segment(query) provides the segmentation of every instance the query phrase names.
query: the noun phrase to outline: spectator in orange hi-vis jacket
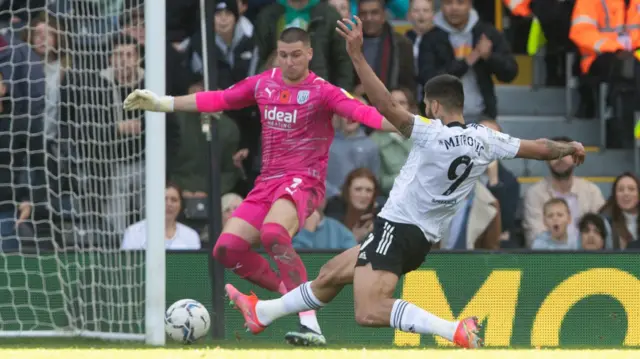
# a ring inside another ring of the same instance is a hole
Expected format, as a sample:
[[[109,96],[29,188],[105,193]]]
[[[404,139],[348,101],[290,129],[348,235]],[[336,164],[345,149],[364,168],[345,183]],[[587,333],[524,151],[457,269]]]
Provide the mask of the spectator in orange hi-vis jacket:
[[[614,137],[608,138],[608,148],[618,147],[627,148],[633,147],[633,137],[630,130],[633,126],[633,113],[636,109],[637,98],[638,94],[637,88],[640,83],[640,52],[636,51],[640,48],[640,0],[577,0],[573,10],[571,27],[569,37],[577,46],[581,54],[580,68],[582,72],[599,81],[608,83],[611,87],[610,96],[629,96],[618,101],[607,100],[612,105],[622,103],[621,108],[617,108],[614,113],[621,114],[611,120],[607,132]]]
[[[526,17],[531,15],[531,11],[530,6],[531,0],[503,0],[504,3],[513,15],[517,16]]]

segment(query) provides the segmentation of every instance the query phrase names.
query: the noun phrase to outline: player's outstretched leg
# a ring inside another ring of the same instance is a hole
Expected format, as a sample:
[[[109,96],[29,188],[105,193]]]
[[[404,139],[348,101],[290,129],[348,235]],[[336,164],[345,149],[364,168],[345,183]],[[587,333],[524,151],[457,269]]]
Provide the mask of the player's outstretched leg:
[[[213,254],[216,259],[227,268],[231,270],[241,277],[269,291],[278,292],[281,280],[277,274],[271,267],[268,261],[263,257],[251,249],[252,244],[259,244],[260,232],[252,225],[240,218],[233,217],[228,220],[222,233],[218,239],[214,248]]]
[[[400,273],[397,274],[386,270],[373,270],[371,263],[355,268],[354,285],[355,317],[358,324],[369,327],[392,327],[406,332],[437,335],[442,337],[463,348],[476,348],[482,346],[482,340],[478,334],[480,327],[476,318],[466,318],[459,322],[448,321],[438,317],[424,310],[409,302],[399,299],[394,299],[393,296]]]
[[[279,318],[297,313],[321,308],[334,299],[344,286],[353,282],[354,269],[360,246],[356,246],[333,258],[322,267],[317,278],[310,282],[305,283],[277,299],[269,300],[259,300],[255,294],[245,295],[236,290],[231,284],[227,284],[225,288],[229,297],[243,315],[247,329],[255,334],[262,332],[266,327]]]
[[[287,291],[291,291],[307,281],[307,272],[304,264],[292,245],[292,236],[297,232],[300,225],[298,210],[295,203],[287,198],[280,198],[274,202],[271,209],[267,215],[261,229],[261,241],[266,251],[275,262],[278,268],[282,282]],[[314,311],[307,311],[300,314],[300,330],[287,333],[285,339],[292,345],[326,345],[326,340],[322,333]]]

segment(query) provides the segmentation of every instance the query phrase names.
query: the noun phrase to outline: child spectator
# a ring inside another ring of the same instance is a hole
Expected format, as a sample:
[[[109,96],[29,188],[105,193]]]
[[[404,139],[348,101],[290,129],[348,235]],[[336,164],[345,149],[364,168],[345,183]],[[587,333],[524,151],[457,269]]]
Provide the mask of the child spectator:
[[[583,216],[579,223],[580,241],[580,247],[584,250],[601,250],[605,248],[606,239],[609,237],[606,229],[604,220],[599,215],[592,213],[588,213]]]
[[[543,207],[544,223],[547,231],[540,233],[535,239],[532,245],[532,249],[537,250],[571,250],[576,249],[576,238],[570,238],[568,228],[571,221],[571,216],[569,207],[566,201],[560,198],[553,198],[546,202]]]

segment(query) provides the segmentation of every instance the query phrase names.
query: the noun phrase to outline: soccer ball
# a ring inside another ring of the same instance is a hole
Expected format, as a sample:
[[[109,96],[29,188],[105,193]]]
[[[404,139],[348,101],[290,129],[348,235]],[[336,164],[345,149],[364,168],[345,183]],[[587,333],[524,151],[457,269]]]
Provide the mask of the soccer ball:
[[[168,336],[173,340],[187,344],[192,343],[206,335],[210,327],[210,316],[207,310],[202,304],[195,300],[189,299],[183,299],[176,302],[169,307],[165,314],[165,330]]]

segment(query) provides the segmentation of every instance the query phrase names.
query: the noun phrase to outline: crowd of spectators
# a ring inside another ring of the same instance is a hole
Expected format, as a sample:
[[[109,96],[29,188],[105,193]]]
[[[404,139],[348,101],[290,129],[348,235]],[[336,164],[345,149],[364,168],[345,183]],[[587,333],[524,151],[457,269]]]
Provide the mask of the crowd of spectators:
[[[123,112],[121,102],[134,88],[144,88],[145,65],[161,54],[145,53],[144,0],[78,1],[74,0],[0,1],[0,94],[2,98],[0,124],[0,251],[14,251],[28,245],[24,238],[47,238],[36,245],[138,249],[146,247],[144,214],[145,128],[143,113]],[[222,90],[253,74],[278,65],[275,50],[277,36],[285,27],[296,26],[309,30],[314,54],[310,70],[368,102],[340,38],[334,31],[336,20],[356,14],[363,20],[364,56],[396,100],[412,113],[421,112],[421,84],[444,72],[460,77],[465,93],[464,118],[500,131],[494,78],[507,84],[515,79],[519,70],[511,44],[484,14],[474,9],[472,0],[217,0],[215,11],[215,43],[217,82],[211,87]],[[619,175],[606,202],[598,186],[574,175],[571,156],[549,162],[549,176],[528,189],[522,199],[517,177],[498,161],[492,163],[451,223],[450,233],[438,246],[443,249],[488,249],[511,248],[594,250],[638,247],[639,180],[632,172]],[[411,140],[394,133],[373,131],[338,116],[331,121],[336,131],[329,158],[326,199],[293,240],[297,248],[345,250],[364,239],[372,229],[372,218],[380,210],[412,146]],[[208,145],[199,114],[177,113],[167,115],[166,248],[171,249],[199,249],[207,240]],[[260,170],[260,123],[257,107],[220,113],[216,138],[220,145],[221,203],[224,223],[250,190]],[[182,95],[204,90],[204,60],[198,0],[167,0],[166,93]],[[586,0],[576,0],[571,30],[565,34],[591,62],[580,64],[587,85],[593,77],[612,84],[611,102],[629,93],[637,60],[629,70],[630,50],[640,45],[614,46],[614,39],[597,38],[592,31],[599,21]],[[400,34],[393,22],[407,19],[412,28]],[[612,17],[608,27],[624,26],[626,20]],[[638,23],[627,31],[638,31]],[[545,30],[551,20],[544,18]]]

